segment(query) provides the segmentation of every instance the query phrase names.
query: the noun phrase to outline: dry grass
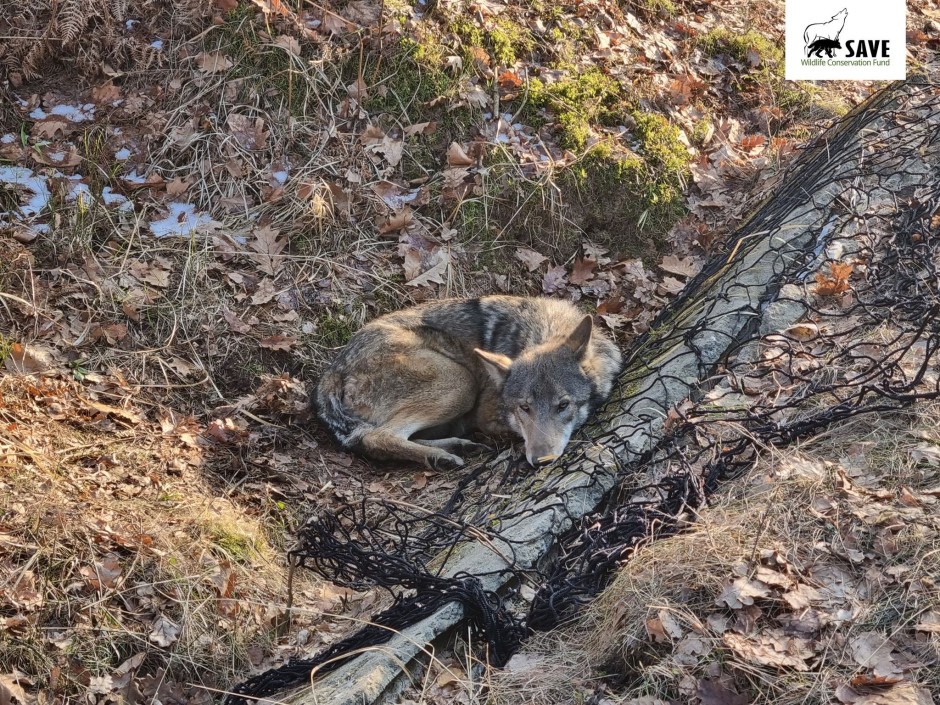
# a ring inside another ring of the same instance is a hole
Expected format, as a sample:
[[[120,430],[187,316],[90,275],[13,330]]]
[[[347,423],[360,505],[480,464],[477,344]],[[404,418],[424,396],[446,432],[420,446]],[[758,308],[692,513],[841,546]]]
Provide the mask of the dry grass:
[[[940,637],[924,617],[940,610],[940,525],[937,520],[940,432],[940,406],[933,404],[893,418],[859,418],[789,450],[767,453],[746,481],[724,490],[687,533],[645,547],[628,562],[612,584],[575,624],[532,639],[508,671],[493,674],[492,703],[568,703],[601,692],[609,703],[703,702],[739,702],[784,704],[847,702],[846,684],[854,680],[862,695],[873,674],[890,676],[926,689],[940,697]],[[802,653],[802,658],[788,665],[770,665],[755,644],[775,644],[782,653]],[[732,609],[724,598],[744,585],[758,589],[751,602]],[[887,643],[885,661],[864,659],[867,642]],[[817,590],[808,601],[784,598],[799,585]]]
[[[185,442],[186,426],[162,431],[155,423],[140,423],[138,406],[104,407],[76,384],[8,376],[0,382],[4,439],[0,445],[3,470],[0,482],[0,643],[0,673],[28,673],[34,684],[50,694],[73,695],[112,675],[116,665],[138,656],[134,671],[147,672],[170,687],[191,689],[188,697],[207,701],[208,689],[224,687],[267,652],[279,635],[286,596],[282,560],[284,518],[272,504],[267,512],[237,504],[206,475],[207,455],[196,445]],[[159,688],[152,677],[134,686]],[[315,589],[317,584],[302,581],[300,589]],[[153,634],[163,624],[165,637]]]

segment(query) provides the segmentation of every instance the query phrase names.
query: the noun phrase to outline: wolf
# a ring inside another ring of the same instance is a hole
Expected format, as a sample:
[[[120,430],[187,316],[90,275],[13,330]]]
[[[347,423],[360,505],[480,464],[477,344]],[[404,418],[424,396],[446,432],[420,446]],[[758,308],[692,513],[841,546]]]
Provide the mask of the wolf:
[[[810,24],[804,29],[804,44],[808,57],[813,51],[817,51],[814,47],[817,41],[822,40],[838,44],[840,34],[844,27],[847,16],[847,9],[845,7],[826,22]],[[841,45],[837,47],[833,46],[832,48],[841,48]]]
[[[396,459],[421,463],[437,469],[451,469],[465,464],[461,454],[484,451],[488,448],[467,438],[474,430],[493,437],[517,435],[524,440],[526,458],[532,467],[548,463],[562,454],[572,434],[609,395],[623,364],[620,351],[612,340],[593,327],[592,317],[559,299],[498,296],[430,302],[379,317],[359,330],[325,371],[317,385],[315,399],[318,415],[344,447],[379,460]]]
[[[807,57],[812,57],[815,53],[815,57],[822,58],[822,52],[825,51],[828,58],[833,58],[833,51],[842,48],[841,44],[838,40],[818,39],[809,45]]]

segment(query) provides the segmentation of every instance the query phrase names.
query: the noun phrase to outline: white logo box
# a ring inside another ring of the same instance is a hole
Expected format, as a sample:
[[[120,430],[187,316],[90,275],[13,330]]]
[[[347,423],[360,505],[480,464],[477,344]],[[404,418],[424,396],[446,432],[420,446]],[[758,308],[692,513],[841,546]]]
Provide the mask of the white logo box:
[[[906,4],[904,0],[786,0],[785,78],[789,80],[893,80],[906,78]]]

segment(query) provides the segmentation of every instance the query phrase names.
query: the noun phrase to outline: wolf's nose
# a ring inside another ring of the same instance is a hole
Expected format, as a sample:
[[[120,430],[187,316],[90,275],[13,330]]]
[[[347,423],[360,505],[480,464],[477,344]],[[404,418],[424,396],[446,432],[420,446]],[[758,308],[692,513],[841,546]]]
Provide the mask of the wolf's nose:
[[[546,465],[557,459],[560,455],[555,454],[553,455],[544,455],[537,458],[535,464],[538,466]]]

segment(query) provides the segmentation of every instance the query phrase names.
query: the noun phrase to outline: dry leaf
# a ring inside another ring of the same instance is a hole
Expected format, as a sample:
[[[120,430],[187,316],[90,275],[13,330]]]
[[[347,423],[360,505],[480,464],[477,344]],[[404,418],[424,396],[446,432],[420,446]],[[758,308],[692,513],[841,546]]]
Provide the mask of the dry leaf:
[[[166,191],[169,196],[177,196],[183,194],[188,189],[191,184],[192,183],[179,177],[177,177],[166,183]]]
[[[265,124],[262,118],[253,118],[237,113],[229,113],[226,119],[226,124],[230,133],[242,148],[252,151],[256,151],[265,148],[269,132],[265,131]]]
[[[921,632],[936,633],[940,633],[940,609],[933,609],[921,615],[919,620],[915,626],[916,630]]]
[[[716,601],[719,605],[723,603],[733,609],[740,609],[747,605],[754,605],[754,598],[767,598],[770,594],[770,590],[765,584],[742,577],[730,584],[726,585]]]
[[[31,135],[35,138],[44,139],[56,139],[56,133],[61,132],[63,136],[67,135],[77,129],[74,123],[58,116],[51,116],[34,123],[30,131]]]
[[[258,286],[250,300],[252,305],[261,305],[270,302],[274,297],[276,292],[272,280],[265,278]]]
[[[812,657],[811,640],[787,636],[780,632],[771,630],[748,637],[732,632],[726,632],[722,637],[723,642],[744,660],[759,665],[793,668],[799,671],[809,670],[805,659]]]
[[[544,293],[553,293],[563,289],[567,283],[567,275],[564,266],[557,266],[549,268],[543,278],[542,286]]]
[[[35,701],[27,696],[24,690],[19,684],[19,677],[14,674],[0,674],[0,704],[5,705],[10,705],[14,699],[21,705],[26,705]]]
[[[281,238],[279,231],[270,226],[265,226],[254,229],[253,237],[248,246],[258,254],[251,256],[262,272],[273,276],[280,272],[284,264],[284,259],[281,255],[286,246],[286,238]]]
[[[259,341],[260,347],[278,351],[290,351],[293,346],[297,345],[299,341],[296,337],[283,335],[275,335],[263,339]]]
[[[121,97],[121,89],[110,80],[105,83],[98,86],[92,89],[91,94],[92,101],[96,103],[109,103],[113,102]]]
[[[226,321],[233,332],[244,334],[250,332],[251,326],[240,319],[232,311],[225,307],[222,307],[222,313],[223,319]]]
[[[288,35],[279,35],[274,42],[275,45],[283,49],[292,55],[297,56],[301,55],[301,48],[297,39]]]
[[[180,627],[174,623],[164,615],[160,615],[152,624],[152,629],[149,635],[149,640],[161,647],[165,648],[171,646],[178,638]]]
[[[569,280],[570,284],[579,286],[587,283],[594,278],[593,272],[597,265],[595,260],[588,258],[575,260]]]
[[[935,705],[935,702],[927,689],[907,682],[901,682],[891,679],[884,680],[884,685],[876,682],[872,683],[856,683],[857,679],[853,679],[852,685],[842,684],[836,688],[835,695],[839,702],[854,705]]]
[[[10,347],[9,351],[4,360],[4,366],[11,372],[22,374],[35,374],[50,368],[53,364],[53,360],[49,352],[33,345],[24,345],[15,341]]]
[[[751,698],[744,694],[740,694],[719,680],[699,679],[697,687],[697,693],[700,699],[700,705],[746,705],[751,702]]]
[[[446,254],[441,261],[430,269],[419,276],[407,282],[408,285],[416,287],[421,286],[429,286],[432,284],[445,284],[444,279],[447,273],[450,263],[450,258]]]
[[[404,133],[406,136],[410,136],[418,134],[431,134],[435,132],[437,127],[437,122],[434,121],[417,123],[404,128]]]
[[[97,563],[93,566],[82,566],[79,571],[83,576],[90,586],[96,589],[107,588],[116,588],[121,574],[122,570],[118,557],[113,554],[109,554],[102,561]]]
[[[894,645],[883,633],[873,632],[865,632],[854,637],[849,642],[849,650],[858,665],[871,670],[877,676],[894,676],[900,674],[902,670],[894,660],[892,653]]]
[[[232,60],[220,51],[214,51],[212,52],[202,52],[196,56],[196,64],[201,71],[208,73],[214,73],[230,69],[233,65]]]
[[[402,157],[404,146],[403,140],[393,138],[388,135],[379,127],[370,124],[360,137],[364,150],[376,164],[383,160],[390,166],[396,166],[400,161]]]
[[[471,166],[476,163],[466,152],[460,144],[456,142],[452,142],[448,148],[447,157],[447,164],[450,166]]]
[[[680,258],[673,255],[668,255],[659,263],[659,268],[668,273],[673,274],[685,278],[689,278],[695,275],[699,271],[701,264],[695,262],[692,257]]]
[[[533,250],[522,247],[518,247],[513,255],[524,264],[530,273],[540,268],[542,264],[549,260],[547,257]]]

